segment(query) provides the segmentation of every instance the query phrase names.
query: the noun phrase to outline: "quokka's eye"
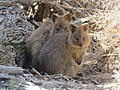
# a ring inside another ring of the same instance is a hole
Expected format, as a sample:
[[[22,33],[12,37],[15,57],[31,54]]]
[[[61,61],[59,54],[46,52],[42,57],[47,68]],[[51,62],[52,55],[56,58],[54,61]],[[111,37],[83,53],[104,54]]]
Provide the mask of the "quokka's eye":
[[[54,29],[58,32],[60,29],[58,28]]]
[[[79,41],[79,38],[76,38],[76,41]]]
[[[65,27],[65,31],[67,28],[68,27]]]

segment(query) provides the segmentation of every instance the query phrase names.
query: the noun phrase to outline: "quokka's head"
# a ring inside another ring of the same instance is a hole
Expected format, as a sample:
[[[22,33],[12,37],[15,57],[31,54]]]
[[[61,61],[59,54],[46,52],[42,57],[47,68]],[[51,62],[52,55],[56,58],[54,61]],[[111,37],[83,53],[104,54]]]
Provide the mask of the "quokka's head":
[[[72,14],[68,13],[67,14],[59,16],[60,15],[54,14],[53,14],[51,18],[54,23],[55,23],[54,26],[54,31],[52,32],[56,33],[66,31],[68,26],[69,26],[72,20]]]
[[[78,26],[74,25],[75,24],[70,24],[69,28],[68,29],[70,30],[70,34],[68,38],[68,42],[72,45],[78,47],[82,47],[89,46],[90,42],[89,35],[88,36],[89,24],[87,23],[83,23],[85,24],[82,24]]]

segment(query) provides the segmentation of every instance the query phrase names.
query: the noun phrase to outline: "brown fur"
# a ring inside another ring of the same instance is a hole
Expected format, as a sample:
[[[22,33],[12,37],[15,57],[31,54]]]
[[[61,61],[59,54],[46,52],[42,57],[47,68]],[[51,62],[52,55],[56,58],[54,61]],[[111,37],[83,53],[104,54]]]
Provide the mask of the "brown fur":
[[[50,20],[45,22],[42,26],[32,33],[28,39],[26,41],[26,47],[28,59],[26,62],[30,62],[35,59],[36,59],[35,54],[36,56],[38,52],[38,48],[40,50],[44,44],[45,44],[49,37],[53,36],[54,34],[62,32],[67,30],[68,25],[69,27],[70,22],[72,19],[72,15],[68,13],[66,14],[62,16],[61,16],[54,14],[52,16],[52,21]]]
[[[81,70],[83,59],[88,47],[90,42],[87,31],[89,26],[87,25],[89,24],[85,24],[78,26],[76,26],[72,24],[72,25],[69,26],[68,30],[70,30],[70,32],[59,33],[50,38],[39,52],[35,57],[37,57],[36,61],[35,61],[32,63],[33,67],[37,69],[38,71],[42,73],[55,74],[61,74],[59,73],[73,77]]]

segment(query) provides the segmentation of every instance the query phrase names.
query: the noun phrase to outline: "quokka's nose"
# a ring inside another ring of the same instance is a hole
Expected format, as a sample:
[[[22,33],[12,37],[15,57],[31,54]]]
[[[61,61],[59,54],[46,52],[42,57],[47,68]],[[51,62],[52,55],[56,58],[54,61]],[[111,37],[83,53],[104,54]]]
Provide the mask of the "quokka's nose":
[[[83,43],[80,42],[79,45],[81,48],[83,45]]]

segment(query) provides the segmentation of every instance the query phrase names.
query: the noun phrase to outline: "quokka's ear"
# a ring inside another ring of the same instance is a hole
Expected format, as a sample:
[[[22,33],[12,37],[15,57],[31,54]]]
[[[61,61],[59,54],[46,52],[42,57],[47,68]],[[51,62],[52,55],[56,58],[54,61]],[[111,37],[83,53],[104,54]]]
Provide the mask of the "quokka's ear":
[[[60,16],[57,14],[52,14],[51,18],[54,23]]]
[[[72,22],[72,14],[68,13],[64,15],[64,19],[70,22],[71,20]]]
[[[89,30],[89,24],[88,23],[84,23],[79,27],[82,27],[80,28],[86,32],[90,31]]]
[[[77,31],[77,26],[74,24],[70,24],[69,26],[69,30],[73,33]]]

